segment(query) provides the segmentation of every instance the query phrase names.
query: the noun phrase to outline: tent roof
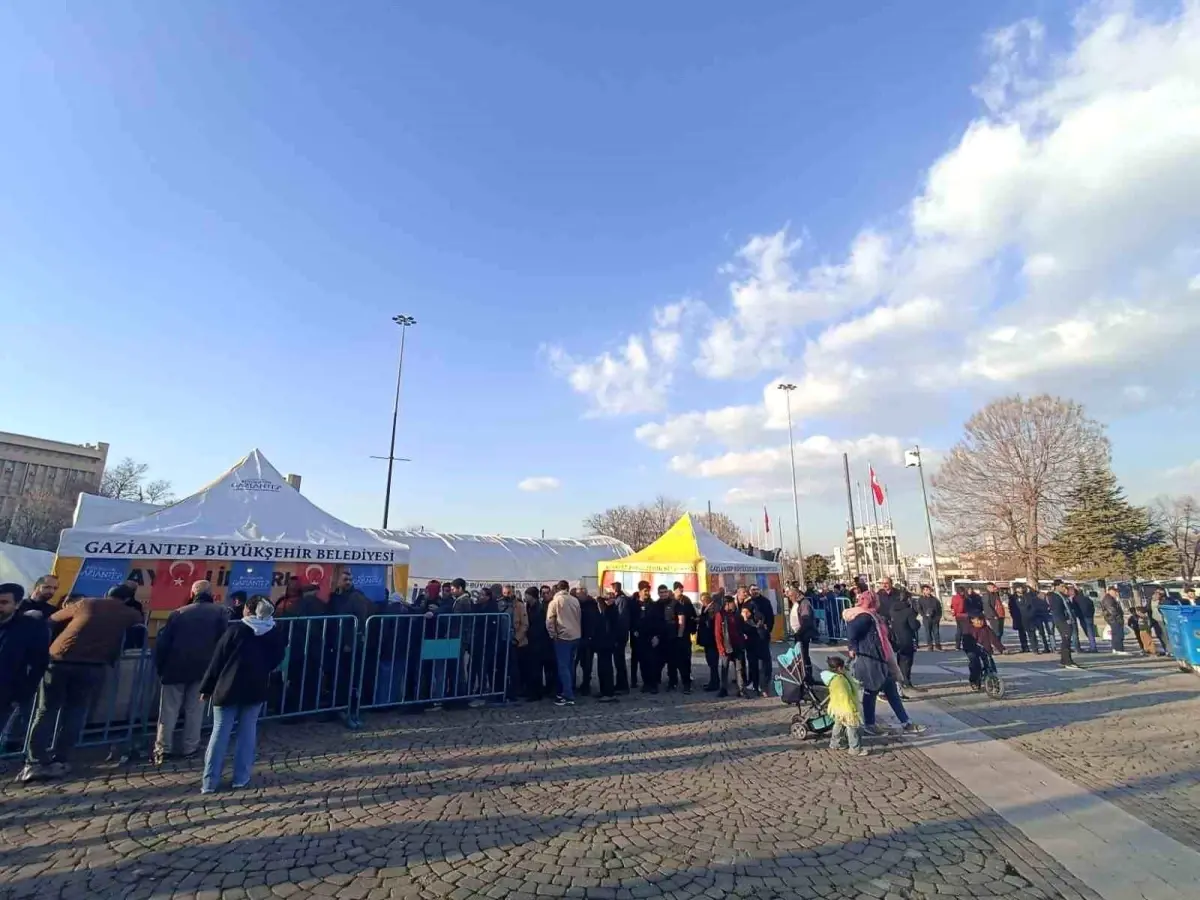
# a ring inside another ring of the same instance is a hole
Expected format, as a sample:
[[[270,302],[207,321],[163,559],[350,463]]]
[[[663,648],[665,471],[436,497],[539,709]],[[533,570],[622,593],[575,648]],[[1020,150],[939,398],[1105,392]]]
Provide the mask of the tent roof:
[[[273,544],[393,552],[388,561],[404,562],[408,554],[397,552],[404,544],[383,541],[363,529],[348,524],[325,512],[288,484],[279,472],[256,448],[223,475],[193,495],[147,514],[104,526],[80,527],[64,530],[58,551],[65,556],[107,555],[86,550],[86,543],[97,541],[113,542],[132,538],[160,542],[200,541],[245,544]]]
[[[76,505],[72,523],[73,528],[92,528],[103,527],[145,516],[163,509],[162,505],[152,504],[128,500],[123,500],[92,494],[80,493]]]
[[[386,541],[398,541],[410,547],[409,576],[411,582],[422,587],[427,580],[461,577],[470,582],[488,584],[496,583],[529,584],[594,577],[598,561],[632,552],[629,546],[611,537],[597,536],[574,539],[538,539],[497,535],[453,534],[406,530],[371,530],[372,534]]]
[[[7,543],[0,543],[0,583],[12,582],[21,585],[28,593],[37,579],[50,573],[54,558],[54,553]]]
[[[638,552],[604,563],[612,568],[635,570],[638,565],[662,566],[683,564],[691,567],[703,559],[710,573],[739,573],[779,572],[778,563],[747,555],[723,542],[689,514],[685,514],[656,541]]]

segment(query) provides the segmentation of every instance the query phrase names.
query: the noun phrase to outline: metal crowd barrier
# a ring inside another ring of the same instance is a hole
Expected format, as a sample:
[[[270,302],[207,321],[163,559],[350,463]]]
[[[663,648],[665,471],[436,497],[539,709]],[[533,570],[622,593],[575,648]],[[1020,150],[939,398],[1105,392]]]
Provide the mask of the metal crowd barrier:
[[[508,613],[408,614],[372,615],[366,622],[357,686],[358,709],[422,705],[464,705],[473,701],[502,700],[506,695],[510,671],[511,619]]]
[[[846,626],[841,614],[853,605],[848,597],[833,597],[819,596],[813,600],[814,616],[817,626],[820,639],[830,643],[846,640]]]
[[[511,615],[498,613],[408,614],[371,615],[361,630],[356,616],[279,617],[275,627],[284,630],[287,647],[282,663],[270,676],[267,705],[261,718],[267,720],[317,715],[342,715],[349,726],[357,726],[359,710],[416,705],[465,705],[472,701],[503,700],[511,678]],[[127,631],[119,660],[104,671],[104,679],[92,698],[76,747],[109,746],[123,758],[148,756],[154,743],[161,690],[146,627],[138,625]],[[1,724],[0,760],[25,756],[38,700],[37,696]],[[203,731],[211,728],[211,704],[205,704]],[[20,743],[18,748],[5,752],[5,745]]]

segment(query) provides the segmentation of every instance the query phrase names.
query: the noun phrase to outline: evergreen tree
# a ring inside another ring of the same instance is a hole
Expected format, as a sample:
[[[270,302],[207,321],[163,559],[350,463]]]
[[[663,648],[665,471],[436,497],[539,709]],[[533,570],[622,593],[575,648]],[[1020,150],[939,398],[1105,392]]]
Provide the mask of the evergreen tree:
[[[1147,510],[1129,503],[1110,468],[1106,466],[1089,469],[1083,473],[1069,499],[1069,510],[1051,547],[1051,555],[1058,565],[1081,578],[1152,578],[1170,574],[1171,554],[1162,531],[1154,525]]]

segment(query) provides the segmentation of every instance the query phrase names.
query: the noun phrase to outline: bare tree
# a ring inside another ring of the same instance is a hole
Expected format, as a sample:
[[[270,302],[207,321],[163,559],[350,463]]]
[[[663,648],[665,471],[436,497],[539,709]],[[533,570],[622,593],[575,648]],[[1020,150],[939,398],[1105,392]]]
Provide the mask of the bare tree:
[[[43,492],[32,492],[21,496],[7,524],[5,540],[16,545],[43,550],[55,550],[58,545],[59,534],[62,529],[70,527],[73,514],[73,503],[60,496]]]
[[[997,400],[975,413],[966,424],[964,437],[953,447],[933,478],[933,513],[942,524],[951,543],[959,549],[977,551],[987,546],[991,552],[1012,554],[1024,569],[1025,576],[1035,583],[1047,558],[1046,546],[1062,522],[1070,496],[1084,472],[1108,466],[1110,447],[1102,424],[1088,417],[1080,404],[1046,395],[1026,399],[1017,396]]]
[[[130,457],[126,457],[115,465],[106,469],[103,475],[98,493],[103,496],[115,499],[151,503],[166,503],[172,501],[172,487],[170,481],[159,479],[145,483],[149,467],[147,463],[139,462]]]
[[[1194,497],[1186,496],[1176,498],[1158,497],[1150,509],[1152,523],[1163,531],[1167,543],[1173,550],[1178,562],[1178,573],[1181,578],[1188,579],[1194,578],[1200,565],[1200,505]]]
[[[651,502],[636,506],[620,505],[589,516],[582,523],[592,534],[601,534],[616,538],[628,544],[636,551],[644,548],[662,536],[687,511],[683,502],[660,495]],[[722,513],[713,512],[711,529],[718,538],[731,545],[742,541],[742,533],[730,517]],[[706,525],[708,518],[707,513],[692,513],[695,520]]]

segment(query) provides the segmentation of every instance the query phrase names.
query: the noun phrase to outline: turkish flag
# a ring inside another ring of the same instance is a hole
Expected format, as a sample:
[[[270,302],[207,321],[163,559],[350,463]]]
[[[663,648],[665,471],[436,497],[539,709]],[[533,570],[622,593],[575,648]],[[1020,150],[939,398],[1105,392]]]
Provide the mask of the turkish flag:
[[[190,597],[191,587],[194,582],[207,578],[207,563],[198,561],[165,559],[156,561],[151,598],[151,610],[174,610],[186,605]]]
[[[876,506],[882,506],[884,502],[884,491],[879,482],[872,465],[870,468],[870,485]]]
[[[318,589],[318,596],[327,602],[330,596],[335,565],[331,563],[302,563],[295,565],[296,573],[300,578],[302,583],[317,585]]]

